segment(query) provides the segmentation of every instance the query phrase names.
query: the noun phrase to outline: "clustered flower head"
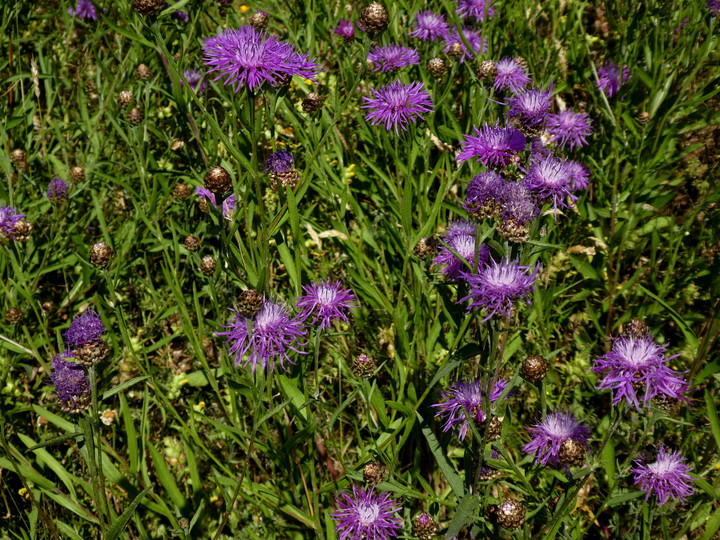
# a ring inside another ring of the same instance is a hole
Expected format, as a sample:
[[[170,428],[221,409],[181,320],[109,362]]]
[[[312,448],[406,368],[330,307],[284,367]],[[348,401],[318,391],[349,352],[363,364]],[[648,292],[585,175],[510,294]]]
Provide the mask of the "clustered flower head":
[[[388,131],[392,129],[399,135],[399,128],[405,130],[410,122],[416,122],[417,118],[424,119],[423,113],[432,112],[433,102],[428,92],[423,89],[424,84],[420,82],[412,82],[406,85],[399,81],[395,81],[376,90],[372,90],[373,97],[363,97],[364,103],[361,107],[370,111],[365,115],[372,125],[383,124]]]
[[[425,41],[434,41],[440,38],[447,38],[449,34],[449,27],[444,15],[435,13],[430,10],[418,12],[416,15],[416,24],[412,26],[408,35]]]
[[[457,381],[445,392],[441,392],[442,402],[432,405],[438,409],[435,417],[444,417],[443,433],[458,428],[458,439],[464,440],[472,422],[479,425],[486,421],[486,413],[482,410],[483,398],[483,392],[487,392],[487,385],[483,385],[481,379],[467,381]],[[488,397],[490,403],[497,401],[503,393],[509,381],[501,379],[496,382]]]
[[[515,119],[522,127],[529,128],[536,128],[543,124],[550,110],[552,94],[552,89],[545,91],[536,88],[532,88],[513,97],[508,102],[510,108],[507,113],[508,118]]]
[[[537,195],[540,200],[552,200],[554,212],[557,212],[557,207],[567,207],[566,199],[577,199],[577,196],[572,194],[573,186],[570,170],[566,161],[559,158],[550,156],[543,159],[538,159],[533,162],[525,179],[525,184],[528,190]]]
[[[484,244],[476,245],[475,232],[475,225],[470,222],[461,220],[453,222],[449,225],[447,233],[443,239],[444,243],[439,249],[437,254],[432,263],[432,267],[440,267],[440,271],[447,279],[452,280],[460,279],[465,271],[486,265],[490,255],[490,248]]]
[[[474,135],[463,135],[464,140],[461,144],[461,150],[456,159],[460,162],[474,159],[487,167],[506,167],[510,162],[511,158],[525,149],[526,144],[525,137],[515,127],[502,127],[486,124],[480,129],[473,127]]]
[[[26,215],[18,212],[14,207],[4,206],[0,206],[0,238],[4,238],[10,241],[16,241],[17,232],[16,225],[22,222]]]
[[[52,372],[50,376],[51,381],[55,387],[57,398],[61,408],[64,412],[77,413],[84,411],[89,407],[91,390],[88,378],[85,370],[81,364],[75,362],[74,356],[69,350],[55,356],[52,362]]]
[[[646,502],[653,493],[657,496],[659,505],[663,505],[670,499],[682,502],[694,493],[693,479],[689,474],[691,470],[684,457],[682,457],[679,451],[669,451],[665,446],[660,446],[656,461],[648,463],[644,460],[636,460],[636,467],[629,471],[635,475],[635,485],[646,492]]]
[[[395,72],[404,67],[418,64],[420,60],[419,54],[417,50],[411,47],[405,47],[394,44],[384,46],[374,46],[370,51],[367,59],[373,63],[373,71],[391,72]]]
[[[606,61],[597,71],[598,77],[597,83],[598,89],[602,91],[608,98],[613,98],[618,92],[621,86],[623,86],[629,77],[629,68],[626,66],[620,67],[610,61]]]
[[[515,93],[519,92],[527,86],[531,80],[524,66],[519,63],[513,58],[504,58],[495,63],[496,73],[493,84],[494,88],[498,91],[508,89]]]
[[[551,136],[553,142],[561,148],[567,147],[571,150],[582,147],[587,145],[586,137],[592,133],[591,121],[586,113],[576,113],[569,109],[565,109],[555,114],[549,114],[546,120],[545,125],[546,132]]]
[[[68,186],[66,182],[61,178],[55,176],[50,182],[48,186],[47,193],[47,198],[52,202],[60,202],[66,200],[68,195]]]
[[[331,283],[329,279],[325,281],[317,282],[302,286],[306,295],[298,297],[296,304],[301,310],[299,317],[302,321],[313,317],[312,323],[320,322],[320,329],[328,329],[333,320],[348,321],[347,314],[349,310],[357,307],[357,299],[351,290],[343,286],[341,282],[337,281]]]
[[[266,83],[274,87],[283,85],[295,74],[314,81],[319,65],[309,60],[307,55],[299,54],[292,45],[281,41],[263,31],[258,31],[253,26],[247,25],[237,29],[228,29],[213,37],[208,38],[204,41],[203,48],[205,63],[210,68],[207,72],[219,72],[214,81],[224,78],[224,85],[234,85],[237,92],[245,85],[251,90],[256,90]]]
[[[237,197],[234,193],[223,200],[222,206],[221,208],[223,217],[228,220],[231,220],[237,207]],[[215,194],[202,186],[198,186],[196,189],[196,194],[203,200],[208,201],[215,207],[217,207]],[[208,211],[204,208],[203,206],[203,211]]]
[[[587,427],[579,423],[577,419],[571,413],[564,411],[548,412],[543,421],[539,422],[532,427],[528,429],[532,435],[532,440],[523,447],[523,451],[533,456],[538,464],[545,465],[551,463],[556,466],[560,463],[560,452],[562,444],[570,438],[580,444],[585,450],[589,449],[588,442],[590,431]]]
[[[78,1],[74,10],[72,8],[68,8],[67,12],[71,15],[82,20],[97,20],[97,13],[96,8],[93,3],[89,0],[78,0]]]
[[[63,335],[65,343],[82,364],[86,366],[91,366],[98,363],[107,357],[109,350],[102,337],[106,331],[101,319],[97,312],[93,310],[88,310],[81,315],[75,318],[68,329]]]
[[[476,19],[479,22],[483,22],[487,18],[492,18],[495,14],[495,10],[493,4],[493,0],[458,0],[457,14],[463,19],[472,18]]]
[[[355,27],[352,21],[346,20],[341,19],[338,24],[334,30],[334,33],[344,38],[345,42],[349,42],[353,40],[355,35]]]
[[[397,535],[402,528],[402,519],[395,514],[401,509],[400,501],[391,498],[387,492],[376,492],[373,487],[361,487],[352,485],[352,493],[342,492],[335,501],[339,509],[330,515],[336,523],[336,530],[339,534],[340,540],[386,540]]]

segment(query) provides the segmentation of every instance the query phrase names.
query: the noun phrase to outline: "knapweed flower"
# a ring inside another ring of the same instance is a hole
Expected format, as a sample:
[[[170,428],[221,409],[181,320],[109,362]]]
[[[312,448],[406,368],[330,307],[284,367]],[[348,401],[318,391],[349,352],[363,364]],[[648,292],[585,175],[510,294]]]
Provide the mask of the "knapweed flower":
[[[469,286],[469,291],[467,296],[459,300],[459,303],[470,300],[467,310],[484,309],[488,314],[483,323],[496,315],[509,316],[513,311],[515,302],[525,299],[529,306],[530,302],[528,297],[535,287],[535,282],[539,266],[522,266],[516,261],[503,260],[499,262],[491,260],[489,264],[478,269],[477,273],[464,273],[462,277],[466,280]]]
[[[480,425],[486,421],[486,414],[482,411],[483,392],[487,392],[487,385],[483,385],[480,378],[468,381],[457,381],[445,392],[441,392],[442,402],[432,405],[438,409],[435,417],[444,417],[443,433],[458,428],[458,438],[463,441],[470,427],[470,422]],[[497,401],[507,386],[508,381],[500,378],[496,383],[488,398],[490,403]]]
[[[171,16],[180,22],[185,24],[189,23],[189,15],[185,11],[179,10],[175,10],[177,11],[172,12]],[[171,0],[171,4],[166,2],[165,7],[170,7],[172,4],[176,3],[175,0]]]
[[[716,17],[720,16],[720,0],[708,0],[706,7],[711,15]]]
[[[461,151],[456,158],[460,163],[473,158],[487,167],[506,167],[510,162],[511,158],[525,149],[525,137],[515,127],[506,127],[502,128],[497,125],[486,125],[480,129],[473,127],[475,135],[463,135],[464,140],[461,144]]]
[[[588,169],[582,163],[570,160],[566,162],[570,176],[571,191],[578,191],[586,189],[589,184],[589,180],[590,174]]]
[[[625,84],[629,77],[629,68],[624,65],[622,69],[611,61],[607,61],[597,71],[598,78],[597,83],[598,89],[602,91],[608,98],[613,98],[618,92],[620,87]]]
[[[533,439],[522,448],[524,452],[532,455],[537,463],[544,465],[551,463],[556,466],[562,462],[559,458],[561,447],[564,441],[570,439],[574,440],[587,450],[589,449],[588,440],[591,431],[579,422],[570,412],[563,411],[549,412],[543,421],[539,422],[529,429]]]
[[[523,182],[509,182],[505,184],[501,205],[500,219],[496,224],[496,229],[501,236],[513,242],[525,242],[529,237],[530,229],[529,225],[540,215],[540,210],[534,198]]]
[[[548,158],[535,160],[530,167],[524,182],[527,188],[541,200],[552,200],[554,211],[556,212],[558,206],[563,207],[567,207],[565,198],[576,199],[578,197],[572,194],[571,172],[566,161],[555,157],[546,157]]]
[[[282,173],[287,172],[293,168],[294,157],[288,150],[280,150],[271,154],[265,161],[264,172]]]
[[[376,493],[373,487],[361,487],[352,485],[352,494],[343,491],[336,500],[338,509],[330,515],[336,523],[336,530],[339,534],[340,540],[386,540],[392,537],[397,537],[399,532],[402,528],[402,519],[395,515],[401,508],[400,501],[391,498],[387,492]]]
[[[614,340],[611,351],[604,355],[595,359],[592,371],[605,374],[604,378],[598,386],[599,390],[614,390],[613,406],[624,399],[629,405],[634,405],[637,410],[641,410],[639,395],[642,394],[642,408],[646,408],[649,401],[658,396],[685,401],[689,401],[683,395],[689,385],[679,374],[666,365],[668,361],[680,355],[665,358],[666,345],[661,346],[655,343],[651,335],[641,337],[624,335]]]
[[[21,222],[26,215],[18,213],[14,207],[4,206],[0,206],[0,238],[4,238],[14,242],[15,238],[15,227],[17,223]]]
[[[334,30],[334,33],[338,35],[343,37],[346,42],[349,42],[353,40],[355,35],[355,27],[352,21],[346,20],[341,19],[338,24]]]
[[[591,121],[586,113],[576,113],[567,109],[555,114],[549,114],[545,123],[545,128],[554,143],[561,148],[567,147],[571,150],[585,146],[587,143],[586,137],[592,134]]]
[[[526,68],[512,58],[504,58],[495,63],[497,73],[495,76],[493,85],[495,90],[499,91],[504,89],[508,89],[515,93],[519,92],[529,84],[531,80],[527,73]]]
[[[75,358],[69,350],[55,356],[52,362],[52,371],[50,378],[56,390],[57,399],[63,412],[78,413],[88,409],[90,404],[91,392],[88,378],[85,370],[83,366],[71,360]]]
[[[418,64],[420,60],[418,51],[414,48],[392,44],[385,46],[373,46],[368,55],[368,60],[373,63],[373,71],[391,72],[395,72],[404,67]]]
[[[247,25],[237,29],[228,29],[213,37],[207,38],[202,46],[205,58],[205,64],[211,68],[207,72],[219,72],[214,81],[224,78],[223,85],[235,85],[235,90],[239,91],[242,86],[246,86],[255,91],[265,83],[275,87],[286,83],[295,74],[314,81],[319,65],[309,60],[308,56],[296,52],[293,46],[251,26]]]
[[[534,129],[540,127],[543,123],[548,115],[552,99],[552,88],[546,91],[535,88],[522,92],[508,100],[510,108],[507,113],[508,118],[515,119],[523,128]]]
[[[312,323],[320,322],[320,330],[329,328],[333,320],[348,321],[347,312],[351,309],[358,307],[357,299],[351,289],[345,287],[338,281],[332,282],[328,280],[323,282],[316,282],[302,286],[305,294],[297,298],[296,306],[302,309],[298,317],[303,320],[313,317]]]
[[[440,246],[437,254],[432,263],[432,267],[440,267],[440,271],[448,280],[456,280],[461,278],[464,271],[484,266],[490,258],[490,248],[484,244],[477,245],[475,237],[475,226],[468,222],[454,222],[457,224],[470,226],[468,232],[452,231],[453,224],[449,227],[444,239],[444,244]]]
[[[253,374],[259,363],[263,370],[273,372],[276,360],[284,370],[286,361],[293,365],[295,363],[287,356],[290,351],[301,354],[307,353],[299,349],[304,343],[297,342],[306,332],[299,318],[291,318],[287,308],[281,304],[266,299],[261,309],[254,317],[248,318],[241,315],[234,309],[229,309],[233,314],[230,319],[225,332],[217,332],[216,335],[227,336],[226,343],[230,354],[234,355],[235,366],[251,364]]]
[[[446,38],[449,34],[449,27],[444,15],[428,10],[416,13],[416,24],[412,26],[408,35],[426,41],[433,41],[439,38]]]
[[[691,470],[684,457],[681,456],[679,451],[668,451],[664,446],[660,446],[656,462],[647,463],[643,460],[636,460],[636,466],[630,472],[635,474],[635,485],[646,492],[646,502],[653,492],[657,496],[659,505],[664,505],[670,498],[682,502],[694,493],[693,478],[688,474]]]
[[[188,86],[194,90],[198,94],[204,94],[207,87],[207,83],[204,78],[204,74],[200,70],[191,69],[183,72],[183,75],[188,84]],[[185,86],[185,82],[181,78],[180,85]]]
[[[473,18],[482,23],[486,18],[490,19],[495,15],[495,11],[492,0],[458,0],[458,7],[456,11],[459,16],[464,19]]]
[[[82,20],[97,20],[97,13],[96,8],[93,3],[89,0],[78,0],[78,1],[74,10],[72,8],[68,8],[67,13]]]
[[[497,173],[490,171],[486,171],[474,177],[468,185],[465,202],[463,206],[472,216],[480,219],[493,218],[499,215],[505,189],[505,180]]]
[[[484,55],[487,51],[487,39],[482,36],[480,30],[475,30],[465,27],[462,30],[464,38],[470,46],[472,53],[468,50],[462,38],[457,30],[452,31],[445,41],[445,46],[443,51],[457,57],[461,64],[467,60],[472,60],[477,53],[482,52]]]
[[[432,112],[433,108],[433,103],[429,93],[423,89],[424,84],[420,82],[412,82],[408,84],[404,84],[399,81],[395,81],[376,90],[372,90],[374,97],[363,97],[364,103],[361,107],[370,111],[366,114],[366,119],[373,125],[383,124],[388,131],[394,128],[395,132],[399,134],[398,128],[406,130],[409,122],[416,122],[417,118],[424,119],[423,113]]]
[[[47,198],[52,202],[60,202],[66,200],[68,195],[68,186],[66,182],[62,179],[58,177],[54,177],[50,182],[48,186],[47,193]]]
[[[237,205],[237,198],[234,193],[224,199],[221,209],[223,217],[228,220],[231,220],[236,209]],[[201,199],[205,199],[206,203],[209,201],[213,207],[217,207],[215,194],[203,187],[199,186],[196,189],[196,193]],[[207,209],[203,207],[203,211],[207,211]]]
[[[107,357],[109,353],[109,348],[104,342],[102,338],[106,331],[101,319],[95,310],[88,310],[74,319],[69,328],[63,335],[64,340],[67,346],[82,364],[86,366],[92,366],[98,363]]]

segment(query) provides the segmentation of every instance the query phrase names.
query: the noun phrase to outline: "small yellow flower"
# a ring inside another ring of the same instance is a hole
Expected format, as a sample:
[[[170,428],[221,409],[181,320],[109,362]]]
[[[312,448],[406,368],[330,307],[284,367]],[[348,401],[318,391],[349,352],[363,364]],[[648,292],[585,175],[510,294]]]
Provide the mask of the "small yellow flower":
[[[241,13],[245,13],[249,11],[250,11],[251,8],[250,7],[245,5],[241,5],[239,9],[239,10]]]

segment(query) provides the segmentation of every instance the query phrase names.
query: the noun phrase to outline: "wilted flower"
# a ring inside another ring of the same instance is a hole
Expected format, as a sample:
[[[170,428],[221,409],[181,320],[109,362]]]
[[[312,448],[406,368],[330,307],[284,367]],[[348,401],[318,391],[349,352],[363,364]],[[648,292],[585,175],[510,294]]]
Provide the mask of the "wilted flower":
[[[629,68],[624,65],[622,69],[610,61],[606,61],[597,71],[598,78],[597,83],[598,89],[602,91],[608,98],[613,98],[618,92],[620,87],[625,84],[625,83],[629,77]]]
[[[392,44],[385,46],[374,46],[370,51],[368,55],[368,60],[374,64],[373,71],[391,72],[395,72],[402,67],[418,64],[420,60],[419,54],[415,48],[407,47]]]
[[[457,381],[445,392],[440,392],[444,401],[431,406],[438,408],[437,417],[445,417],[446,421],[443,427],[443,433],[458,427],[458,438],[463,441],[470,427],[470,421],[480,426],[486,419],[486,414],[482,411],[483,392],[487,392],[487,385],[483,385],[480,378],[468,381]],[[496,383],[488,398],[490,402],[498,401],[509,381],[500,378]]]
[[[480,129],[473,127],[475,135],[463,135],[464,140],[461,144],[462,148],[456,159],[460,162],[475,158],[486,167],[504,167],[508,165],[512,157],[525,149],[525,137],[516,129],[512,127],[506,127],[502,128],[497,125],[486,125]]]
[[[591,431],[585,426],[580,424],[571,413],[563,411],[557,411],[548,413],[543,421],[539,422],[529,429],[533,439],[523,447],[523,451],[533,456],[538,464],[545,465],[551,463],[556,466],[560,463],[559,456],[561,447],[564,441],[572,439],[578,442],[587,450],[589,447],[587,442]]]
[[[215,81],[225,77],[224,85],[235,85],[235,90],[239,91],[242,86],[247,86],[252,90],[256,90],[265,82],[275,87],[281,85],[290,77],[297,75],[314,80],[319,65],[309,60],[308,56],[296,52],[293,46],[251,26],[247,25],[237,29],[228,29],[218,35],[205,40],[202,48],[205,56],[205,64],[211,68],[207,72],[220,72]]]
[[[464,271],[486,265],[490,255],[490,248],[484,244],[476,245],[475,232],[475,227],[472,223],[464,221],[456,221],[451,223],[444,238],[444,244],[439,249],[437,254],[432,263],[432,267],[441,267],[440,271],[447,279],[454,280],[461,278]],[[470,269],[465,265],[470,264]]]
[[[14,207],[4,206],[0,206],[0,238],[5,238],[11,241],[15,241],[15,228],[16,224],[23,221],[23,219],[26,215],[18,213]]]
[[[338,24],[336,28],[334,29],[334,33],[343,37],[346,42],[353,41],[355,34],[355,29],[354,25],[352,21],[346,20],[341,19]]]
[[[96,8],[93,3],[89,0],[78,0],[78,1],[74,10],[72,8],[68,8],[67,13],[82,20],[97,20],[97,13]]]
[[[70,360],[76,358],[69,350],[55,356],[52,362],[52,371],[50,378],[55,387],[58,401],[61,407],[64,412],[78,413],[88,409],[90,404],[91,392],[89,381],[85,370],[81,365]]]
[[[375,97],[363,97],[364,103],[361,107],[370,110],[366,116],[372,125],[383,124],[388,131],[392,128],[399,134],[398,127],[406,131],[409,121],[415,122],[419,118],[424,120],[422,113],[432,112],[433,102],[428,92],[423,89],[423,82],[413,82],[409,84],[404,84],[399,81],[395,81],[372,92]]]
[[[587,145],[586,137],[592,134],[591,121],[586,113],[576,113],[567,109],[555,114],[549,114],[546,120],[545,128],[555,144],[562,148],[567,147],[571,150]]]
[[[483,22],[487,18],[492,18],[495,14],[495,10],[493,6],[493,0],[458,0],[457,14],[463,19],[472,18],[476,19],[479,22]]]
[[[525,67],[512,58],[504,58],[495,63],[495,67],[498,73],[495,76],[493,85],[496,90],[509,89],[515,93],[521,91],[531,80],[526,71]]]
[[[454,48],[459,50],[458,61],[462,63],[467,60],[472,60],[475,55],[481,51],[484,55],[487,51],[487,39],[481,36],[481,31],[465,27],[462,30],[464,38],[470,46],[472,52],[469,52],[462,38],[457,30],[452,31],[445,41],[446,44],[442,52],[449,53]]]
[[[364,488],[353,484],[351,494],[343,491],[336,500],[339,509],[331,514],[332,519],[337,523],[336,529],[339,533],[340,540],[386,540],[392,537],[396,537],[402,528],[402,519],[395,515],[401,508],[399,501],[391,498],[387,492],[376,493],[373,487]]]
[[[191,69],[183,72],[183,75],[188,84],[189,87],[193,89],[196,93],[200,94],[204,94],[207,87],[207,83],[204,78],[204,74],[200,70]],[[181,78],[180,85],[184,86],[184,82]]]
[[[226,343],[229,347],[228,350],[234,357],[235,366],[252,364],[252,372],[260,364],[263,370],[272,371],[277,360],[285,370],[285,361],[294,364],[287,354],[291,351],[301,354],[307,354],[297,348],[305,344],[298,342],[299,338],[307,333],[298,318],[291,318],[286,307],[270,300],[265,300],[260,310],[254,317],[248,318],[241,315],[234,309],[229,309],[233,314],[227,326],[228,331],[215,334],[227,336]]]
[[[313,323],[320,321],[320,329],[326,329],[330,327],[331,321],[336,320],[348,321],[347,314],[349,310],[357,307],[357,300],[351,289],[345,287],[338,281],[332,283],[328,280],[324,282],[316,282],[303,286],[306,295],[298,297],[296,304],[301,310],[299,317],[303,321],[313,316]]]
[[[439,38],[446,38],[449,33],[449,27],[444,15],[435,13],[429,10],[416,13],[416,24],[412,26],[408,34],[413,37],[426,41],[433,41]]]
[[[686,462],[685,458],[681,456],[679,451],[668,451],[664,446],[660,446],[656,462],[647,464],[644,460],[636,460],[636,466],[630,472],[635,474],[635,486],[639,485],[642,490],[646,491],[646,502],[652,493],[656,493],[659,505],[664,505],[670,498],[682,502],[694,493],[693,478],[689,475],[690,467]]]
[[[66,200],[68,195],[68,186],[66,182],[62,179],[58,177],[54,177],[50,182],[48,186],[47,193],[47,198],[52,202],[60,202]]]
[[[563,207],[567,207],[565,200],[566,198],[577,199],[577,197],[571,193],[573,188],[571,172],[566,161],[555,157],[547,157],[549,158],[535,160],[529,170],[524,182],[528,190],[537,195],[540,200],[552,200],[554,211],[556,212],[558,206]]]

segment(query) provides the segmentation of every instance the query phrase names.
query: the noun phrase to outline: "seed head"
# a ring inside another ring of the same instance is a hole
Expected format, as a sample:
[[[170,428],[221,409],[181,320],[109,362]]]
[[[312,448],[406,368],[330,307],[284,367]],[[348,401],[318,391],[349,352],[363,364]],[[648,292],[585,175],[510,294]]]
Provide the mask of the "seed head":
[[[90,254],[90,263],[99,268],[107,266],[113,254],[113,250],[108,245],[103,242],[97,242],[91,247]]]
[[[177,183],[174,189],[174,193],[175,197],[179,200],[183,200],[187,198],[191,195],[191,191],[188,185],[181,183]]]
[[[199,240],[196,236],[189,235],[185,238],[184,243],[185,247],[188,251],[193,252],[197,250],[199,246]]]
[[[374,359],[364,354],[359,354],[353,361],[351,369],[354,375],[359,378],[368,378],[374,373],[377,367],[376,363]]]
[[[559,462],[568,466],[581,466],[584,462],[587,451],[587,447],[575,439],[569,438],[562,442],[559,452]]]
[[[487,60],[482,62],[477,66],[476,70],[476,74],[479,79],[484,82],[489,82],[493,80],[497,74],[498,71],[495,62],[490,60]]]
[[[214,274],[216,269],[216,261],[213,256],[204,256],[201,262],[200,269],[203,274],[207,276],[210,276]]]
[[[70,171],[70,176],[71,180],[75,183],[79,183],[85,180],[86,177],[84,168],[80,166],[73,166]]]
[[[531,355],[524,360],[521,369],[521,375],[527,380],[531,382],[536,383],[543,379],[546,375],[548,371],[549,365],[548,361],[539,355]]]
[[[118,95],[117,101],[119,106],[122,108],[126,108],[129,105],[133,98],[133,93],[128,90],[122,90]]]
[[[432,256],[437,252],[438,242],[437,236],[433,235],[433,236],[422,238],[417,244],[414,249],[414,253],[418,258],[423,259]]]
[[[428,514],[423,512],[413,519],[413,535],[417,537],[421,540],[432,540],[437,534],[439,530],[439,524]]]
[[[323,107],[323,101],[321,97],[315,92],[310,92],[305,98],[302,103],[302,107],[305,112],[311,115]]]
[[[447,70],[445,63],[442,58],[436,57],[429,60],[427,64],[427,68],[430,73],[437,78],[441,77]]]
[[[217,165],[210,168],[205,175],[204,180],[205,187],[211,192],[216,195],[222,195],[231,189],[232,185],[230,175],[227,170],[220,166]]]
[[[140,109],[136,108],[132,108],[127,115],[127,120],[131,125],[137,125],[141,123],[144,117],[143,113]]]
[[[363,469],[363,478],[367,484],[375,486],[383,482],[389,471],[380,461],[374,461],[367,464]]]
[[[242,292],[238,301],[237,312],[244,317],[250,318],[259,312],[262,307],[264,300],[263,296],[257,291],[253,289],[247,289]]]
[[[6,313],[5,317],[7,321],[11,324],[17,324],[23,319],[23,313],[18,307],[14,307],[9,309]]]
[[[508,530],[514,530],[520,527],[524,523],[525,519],[526,510],[523,504],[514,500],[506,500],[496,506],[495,515],[495,519],[500,526]]]
[[[362,11],[360,17],[360,23],[363,29],[368,33],[374,34],[379,33],[386,29],[389,21],[387,12],[384,6],[377,2],[373,2]]]
[[[166,4],[165,0],[133,0],[133,7],[139,14],[147,17],[152,16],[157,14],[165,8]]]
[[[261,31],[265,30],[267,28],[269,21],[269,14],[263,11],[259,10],[254,13],[250,19],[250,25],[254,27],[256,30]]]
[[[140,64],[136,71],[136,78],[139,80],[148,80],[152,78],[153,74],[149,67],[144,64]],[[163,0],[161,0],[160,4],[164,4]]]

